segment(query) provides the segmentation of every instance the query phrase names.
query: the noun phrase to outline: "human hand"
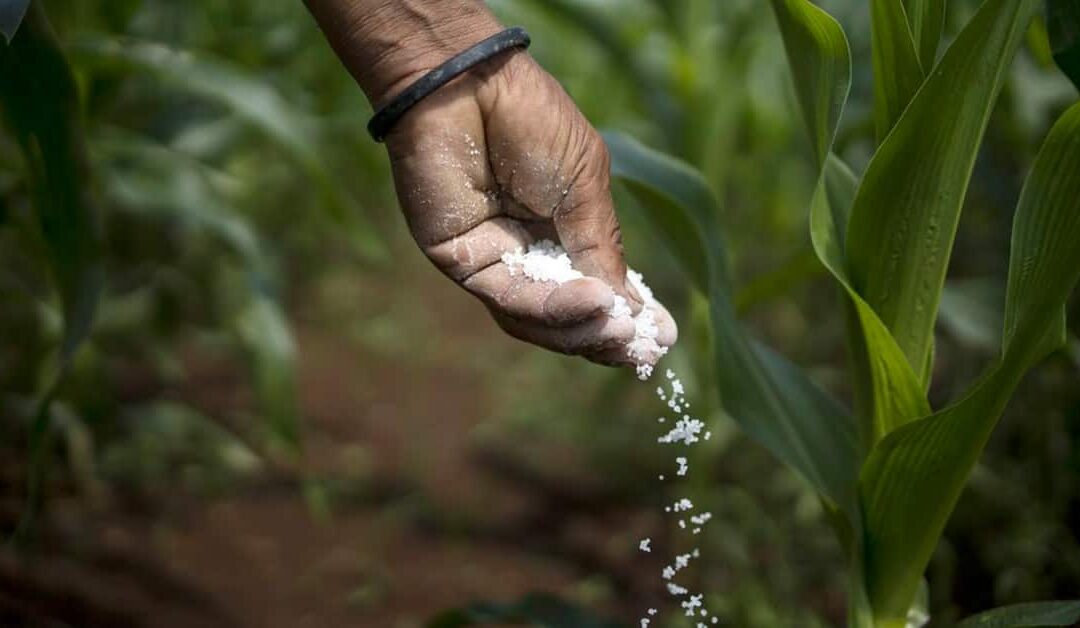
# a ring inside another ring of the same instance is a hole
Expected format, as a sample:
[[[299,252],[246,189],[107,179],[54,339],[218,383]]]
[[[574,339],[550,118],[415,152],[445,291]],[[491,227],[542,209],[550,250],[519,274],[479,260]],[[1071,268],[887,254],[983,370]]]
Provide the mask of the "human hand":
[[[609,188],[609,157],[603,141],[555,79],[523,51],[512,51],[483,63],[424,99],[398,122],[386,137],[399,199],[412,233],[422,250],[442,272],[484,302],[499,325],[512,336],[556,351],[583,356],[604,364],[633,364],[636,360],[626,351],[636,332],[631,316],[610,316],[617,295],[626,299],[634,315],[643,307],[651,307],[659,332],[656,340],[663,348],[674,343],[678,331],[669,313],[656,301],[645,304],[627,278],[618,223]],[[587,276],[564,283],[533,280],[508,266],[502,257],[540,239],[550,239],[565,248],[575,268]],[[380,55],[383,68],[368,66],[354,73],[374,101],[383,102],[449,56],[415,57],[395,67]],[[457,52],[501,29],[484,11],[471,18],[471,27],[455,26],[470,43],[441,40],[441,46]]]

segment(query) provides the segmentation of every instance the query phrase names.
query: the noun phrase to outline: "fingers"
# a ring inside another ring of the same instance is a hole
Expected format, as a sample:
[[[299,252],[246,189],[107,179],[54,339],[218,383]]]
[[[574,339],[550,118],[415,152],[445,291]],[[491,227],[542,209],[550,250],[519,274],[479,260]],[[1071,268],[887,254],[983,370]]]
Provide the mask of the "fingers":
[[[498,217],[486,221],[459,236],[423,248],[426,255],[442,272],[455,281],[461,283],[481,271],[499,262],[505,253],[525,248],[534,238],[520,222],[506,217]]]
[[[611,285],[620,296],[626,297],[635,315],[644,303],[642,298],[627,279],[620,228],[610,191],[610,159],[606,148],[598,134],[590,128],[588,146],[582,153],[579,171],[562,202],[555,209],[552,217],[559,239],[576,268],[585,274],[601,278]]]
[[[624,346],[633,339],[635,331],[633,320],[628,317],[613,318],[607,315],[592,318],[573,326],[562,328],[556,328],[510,318],[497,312],[493,312],[496,321],[502,329],[515,338],[564,354],[581,356],[591,359],[604,355],[609,351],[621,351],[625,353]],[[615,365],[627,362],[601,362],[600,363]]]
[[[561,353],[583,357],[599,364],[610,366],[635,366],[643,362],[643,355],[631,355],[636,337],[636,327],[634,319],[628,316],[614,318],[606,315],[590,318],[573,326],[557,328],[534,322],[514,319],[493,310],[494,318],[503,330],[515,338]],[[677,329],[673,319],[664,307],[655,301],[644,306],[651,310],[659,330],[654,348],[647,351],[644,361],[653,365],[677,340]]]
[[[555,282],[535,281],[519,271],[512,271],[505,263],[499,262],[476,273],[464,281],[463,286],[479,298],[494,312],[501,316],[538,326],[565,327],[606,314],[612,308],[614,296],[610,287],[599,279],[586,277],[560,284]]]
[[[652,301],[647,305],[653,312],[654,320],[658,329],[658,333],[656,339],[657,344],[663,347],[673,347],[677,341],[678,333],[677,325],[669,311],[658,301]]]
[[[619,227],[609,187],[610,159],[604,142],[559,84],[527,55],[522,54],[507,59],[506,64],[478,92],[478,101],[484,114],[493,176],[506,196],[503,205],[508,212],[522,208],[539,218],[551,220],[560,243],[568,253],[575,268],[587,275],[602,279],[627,300],[635,314],[640,308],[642,299],[627,282]]]
[[[634,316],[641,312],[644,300],[627,276],[619,227],[609,187],[610,158],[599,134],[587,122],[558,84],[524,54],[508,56],[490,79],[469,75],[431,95],[400,121],[387,139],[399,198],[414,238],[438,268],[484,302],[501,326],[513,336],[547,348],[609,364],[653,363],[675,340],[677,331],[668,311],[650,300],[648,313],[656,322],[655,337],[635,338],[637,323],[632,316],[611,317],[617,295],[625,298]],[[582,277],[565,282],[537,281],[503,259],[505,255],[525,248],[539,239],[557,239]]]
[[[563,326],[553,326],[547,320],[519,319],[507,315],[505,308],[490,308],[493,316],[502,329],[515,338],[564,354],[580,356],[606,366],[637,366],[643,364],[655,365],[677,341],[677,327],[669,312],[657,301],[649,301],[644,307],[656,326],[656,336],[641,337],[635,317],[625,316],[612,317],[608,308],[595,313],[581,308],[571,315],[581,317],[577,323]],[[558,288],[552,291],[549,301],[565,296],[569,298],[568,304],[580,303],[580,298],[569,291],[580,289],[575,286],[563,294]],[[584,288],[590,282],[603,283],[593,277],[566,283],[559,287],[568,287],[576,283]]]

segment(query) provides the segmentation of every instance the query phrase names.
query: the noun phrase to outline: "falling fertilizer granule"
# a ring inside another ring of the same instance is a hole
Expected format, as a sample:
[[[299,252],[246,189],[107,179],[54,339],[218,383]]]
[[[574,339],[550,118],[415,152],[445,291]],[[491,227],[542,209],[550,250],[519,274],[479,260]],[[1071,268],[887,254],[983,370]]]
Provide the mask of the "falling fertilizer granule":
[[[657,342],[659,331],[652,306],[656,303],[653,293],[645,284],[640,273],[627,269],[628,280],[644,301],[644,306],[635,317],[625,298],[615,294],[613,305],[607,314],[613,318],[633,317],[635,336],[626,346],[627,355],[635,364],[639,380],[649,380],[656,364],[669,350]],[[573,268],[571,260],[563,248],[550,240],[541,240],[522,249],[504,254],[501,259],[507,266],[511,275],[521,274],[534,281],[563,283],[585,277],[583,273]],[[690,404],[686,399],[684,385],[669,368],[665,374],[670,390],[662,386],[656,388],[656,394],[674,414],[674,427],[657,439],[660,444],[689,447],[710,436],[703,422],[687,414]],[[700,550],[695,547],[692,551],[674,556],[673,563],[661,569],[661,579],[671,596],[683,599],[681,606],[686,616],[708,617],[702,594],[695,594],[672,580],[700,556]],[[665,513],[679,513],[678,527],[686,531],[686,516],[694,526],[692,534],[697,535],[713,516],[707,512],[694,513],[695,505],[687,498],[681,498],[665,508]],[[690,470],[687,456],[676,456],[675,475],[684,478]],[[648,609],[647,616],[640,618],[640,628],[648,628],[657,609]],[[649,554],[652,550],[650,538],[639,541],[638,550]],[[718,617],[712,616],[709,623],[718,624]],[[697,622],[696,628],[704,627],[705,623]],[[657,422],[666,423],[665,417],[660,417]]]
[[[656,388],[656,395],[676,417],[675,425],[665,434],[656,438],[660,444],[673,446],[690,447],[709,437],[710,433],[706,431],[704,422],[684,413],[691,406],[686,399],[684,385],[671,369],[667,369],[665,375],[669,388],[662,386]],[[719,618],[711,615],[705,607],[703,594],[694,593],[674,581],[680,571],[687,568],[693,560],[700,557],[700,550],[696,547],[692,551],[674,556],[672,563],[662,568],[660,578],[671,596],[682,599],[680,606],[686,617],[709,618],[709,624],[699,621],[695,623],[695,628],[702,628],[719,623]],[[664,512],[672,516],[680,532],[688,529],[687,516],[693,527],[689,531],[691,535],[698,535],[713,516],[709,511],[694,512],[697,507],[688,497],[682,497],[664,507]],[[689,472],[688,456],[680,455],[675,457],[676,475],[684,478]],[[640,626],[647,628],[656,610],[650,609],[647,616],[640,619]],[[660,422],[665,423],[662,416]]]
[[[659,331],[651,305],[656,302],[652,292],[645,284],[641,274],[628,269],[627,275],[631,284],[643,299],[645,307],[635,317],[625,298],[615,294],[614,303],[608,315],[613,318],[632,317],[635,324],[635,337],[627,344],[627,354],[636,366],[638,377],[646,381],[652,374],[655,363],[667,353],[668,349],[659,345],[657,341]],[[520,249],[503,254],[502,260],[507,266],[511,275],[523,274],[531,280],[563,283],[585,277],[581,272],[573,268],[571,260],[564,249],[550,240],[541,240],[528,246],[527,250]]]

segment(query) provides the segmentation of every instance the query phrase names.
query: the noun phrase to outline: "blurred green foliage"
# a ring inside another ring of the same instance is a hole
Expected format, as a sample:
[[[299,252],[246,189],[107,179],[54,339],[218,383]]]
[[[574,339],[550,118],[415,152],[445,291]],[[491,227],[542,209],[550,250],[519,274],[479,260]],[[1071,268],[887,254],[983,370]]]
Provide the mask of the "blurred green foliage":
[[[433,305],[408,289],[422,263],[400,223],[384,153],[363,131],[370,108],[332,54],[299,1],[54,0],[46,8],[74,80],[73,89],[33,114],[62,116],[87,159],[73,173],[56,175],[28,157],[15,103],[34,94],[1,92],[7,119],[0,145],[0,452],[22,456],[43,398],[59,455],[47,476],[80,478],[135,490],[160,490],[177,482],[196,493],[225,490],[233,478],[265,469],[268,460],[291,459],[302,444],[292,329],[298,317],[333,321],[370,361],[380,356],[478,372],[490,382],[493,402],[475,436],[477,442],[528,442],[573,447],[604,482],[645,508],[657,503],[655,477],[669,462],[655,444],[651,392],[622,375],[536,352],[511,363],[497,352],[464,359],[430,348],[445,331]],[[721,203],[738,309],[753,330],[832,392],[845,396],[842,322],[832,315],[837,296],[810,247],[805,207],[816,183],[777,26],[759,0],[492,0],[504,22],[526,25],[534,37],[532,53],[560,80],[596,126],[625,132],[696,167]],[[731,625],[752,627],[837,625],[844,614],[845,567],[815,494],[741,433],[711,395],[706,304],[693,294],[670,252],[659,249],[631,194],[617,188],[629,255],[676,313],[683,337],[672,359],[700,413],[718,424],[712,440],[694,453],[687,496],[716,515],[700,543],[706,562],[693,576],[710,609]],[[932,625],[946,625],[977,610],[1033,599],[1074,596],[1080,588],[1080,347],[1057,357],[1029,375],[993,440],[930,565]],[[953,282],[943,298],[958,302],[938,331],[937,370],[930,396],[936,408],[966,389],[999,343],[984,279],[1005,277],[1012,209],[1041,138],[1077,91],[1052,65],[1063,49],[1037,21],[1010,72],[978,160],[950,270]],[[192,377],[186,355],[193,346],[242,365],[256,408],[218,416],[168,392]],[[871,66],[855,63],[852,94],[833,150],[860,172],[876,145]],[[54,391],[61,346],[72,348],[87,293],[72,287],[80,271],[96,276],[104,277],[92,329]],[[103,230],[73,229],[77,244],[57,244],[40,208],[73,206],[73,199],[98,211]],[[855,59],[870,59],[870,14],[864,1],[821,1],[845,27]],[[946,42],[972,13],[975,1],[948,2]],[[62,200],[41,199],[42,176],[60,176]],[[18,40],[2,49],[5,64],[20,50]],[[149,379],[151,395],[130,394]]]

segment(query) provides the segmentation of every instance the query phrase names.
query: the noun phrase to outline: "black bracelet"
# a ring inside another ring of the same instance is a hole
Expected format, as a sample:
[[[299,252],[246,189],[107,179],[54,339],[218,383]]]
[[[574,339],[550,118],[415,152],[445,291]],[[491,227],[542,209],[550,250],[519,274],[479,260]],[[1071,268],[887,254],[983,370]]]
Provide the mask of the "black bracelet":
[[[522,27],[513,27],[486,39],[453,57],[425,75],[396,96],[392,101],[375,113],[367,125],[368,132],[376,142],[381,142],[403,115],[420,101],[472,67],[505,51],[517,47],[528,48],[532,40]]]

